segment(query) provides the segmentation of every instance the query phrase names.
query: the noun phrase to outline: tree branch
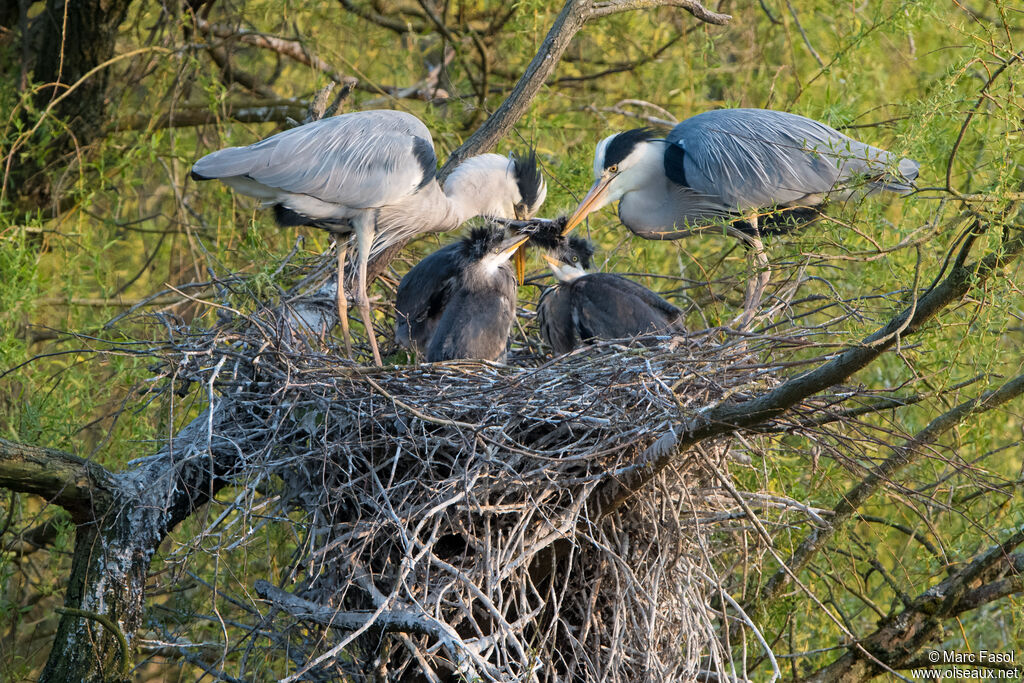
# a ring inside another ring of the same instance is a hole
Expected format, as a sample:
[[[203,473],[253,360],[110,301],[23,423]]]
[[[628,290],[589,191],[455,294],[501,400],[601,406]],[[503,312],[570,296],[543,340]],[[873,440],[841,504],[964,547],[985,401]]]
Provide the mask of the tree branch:
[[[353,86],[359,81],[355,77],[343,75],[335,70],[324,60],[318,56],[309,52],[300,41],[290,40],[260,33],[213,24],[197,16],[195,20],[196,26],[201,32],[224,39],[236,40],[241,43],[269,50],[288,57],[295,61],[306,65],[323,73],[337,83]]]
[[[136,115],[118,120],[112,127],[112,132],[197,126],[216,123],[227,118],[244,123],[283,122],[289,119],[300,121],[306,114],[308,108],[306,104],[298,100],[274,98],[263,101],[226,103],[223,109],[211,110],[209,106],[176,108],[155,118],[149,113]]]
[[[883,671],[878,664],[868,659],[865,652],[892,669],[905,669],[913,660],[918,650],[941,635],[943,621],[1002,597],[1024,590],[1024,556],[1007,554],[1024,541],[1024,528],[1020,528],[1004,542],[992,547],[951,577],[921,594],[902,612],[881,621],[878,629],[868,636],[859,640],[857,649],[852,648],[835,661],[810,675],[806,680],[810,683],[841,683],[865,680]],[[1014,575],[968,591],[970,583],[994,570],[1009,571]]]
[[[717,13],[709,10],[695,0],[611,0],[603,2],[595,2],[590,12],[590,18],[599,18],[622,12],[647,9],[663,6],[669,6],[684,9],[702,22],[718,25],[725,25],[731,19],[731,15]]]
[[[925,447],[934,442],[943,434],[973,415],[995,408],[1024,393],[1024,373],[993,391],[987,392],[981,396],[962,403],[936,418],[913,437],[893,449],[894,453],[843,496],[835,508],[831,522],[827,527],[814,529],[793,554],[790,560],[768,580],[757,599],[748,609],[755,608],[774,600],[784,588],[790,584],[793,576],[801,571],[810,561],[871,496],[897,473],[919,458]]]
[[[59,450],[17,443],[0,438],[0,487],[20,492],[36,494],[67,510],[75,522],[80,524],[94,519],[105,511],[111,500],[110,488],[113,480],[111,474],[100,465]]]
[[[354,631],[364,628],[368,620],[373,619],[373,627],[386,632],[398,632],[422,634],[442,640],[448,639],[449,635],[427,620],[420,614],[404,610],[387,610],[382,612],[374,619],[375,611],[342,611],[332,607],[315,603],[283,590],[264,580],[257,580],[254,585],[256,594],[297,619],[314,622],[326,627],[347,631]]]
[[[593,494],[603,517],[610,514],[632,495],[641,489],[688,448],[704,440],[730,432],[755,426],[780,415],[810,396],[846,380],[894,345],[900,338],[914,333],[946,307],[1018,257],[1024,249],[1024,231],[1018,230],[1002,244],[1000,249],[971,264],[963,263],[970,245],[966,246],[947,277],[928,290],[912,304],[883,327],[834,359],[814,369],[790,379],[771,391],[745,401],[724,404],[676,425],[657,441],[658,448],[650,448],[637,459],[637,469],[597,488]]]

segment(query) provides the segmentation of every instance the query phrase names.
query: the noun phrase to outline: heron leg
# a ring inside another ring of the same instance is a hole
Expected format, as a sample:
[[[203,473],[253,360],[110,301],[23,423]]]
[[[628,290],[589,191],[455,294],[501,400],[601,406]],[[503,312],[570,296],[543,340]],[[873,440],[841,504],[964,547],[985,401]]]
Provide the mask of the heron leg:
[[[746,285],[742,313],[733,321],[739,330],[745,330],[750,326],[757,312],[760,308],[764,293],[770,280],[770,266],[757,226],[757,213],[747,219],[753,229],[752,234],[746,238],[748,249],[748,264],[750,272]]]
[[[348,237],[340,234],[336,236],[337,260],[338,273],[337,278],[337,313],[342,330],[345,347],[346,356],[351,359],[352,353],[351,340],[349,326],[347,299],[344,286],[346,258],[348,246]]]
[[[382,366],[382,362],[377,343],[373,326],[370,306],[367,294],[367,264],[373,242],[375,230],[375,218],[371,217],[357,222],[356,235],[358,250],[358,269],[357,298],[356,302],[361,314],[371,348],[375,365]]]

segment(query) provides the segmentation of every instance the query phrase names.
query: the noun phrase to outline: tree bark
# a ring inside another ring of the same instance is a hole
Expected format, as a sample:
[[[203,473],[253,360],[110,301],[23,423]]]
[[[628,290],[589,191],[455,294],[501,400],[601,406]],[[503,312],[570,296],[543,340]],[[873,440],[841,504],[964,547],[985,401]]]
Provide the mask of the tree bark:
[[[229,443],[217,437],[227,414],[219,402],[183,429],[161,453],[146,460],[138,468],[115,475],[104,486],[111,500],[105,514],[90,524],[81,524],[76,528],[74,556],[64,603],[68,610],[63,613],[45,669],[39,679],[40,683],[63,683],[70,681],[93,683],[127,680],[137,633],[145,615],[145,583],[152,556],[169,531],[205,503],[224,485],[226,472],[232,467],[242,442]]]
[[[49,0],[36,22],[38,34],[32,36],[36,51],[36,61],[32,72],[34,80],[41,85],[35,97],[37,107],[41,110],[92,69],[113,57],[118,29],[126,16],[132,0]],[[56,106],[53,113],[66,124],[66,131],[46,143],[43,156],[12,170],[13,177],[7,180],[11,187],[18,187],[22,199],[36,206],[44,206],[49,202],[52,189],[43,175],[46,167],[69,157],[104,133],[108,119],[107,89],[111,74],[108,69],[101,69],[92,75],[68,97]]]
[[[107,509],[110,503],[109,487],[113,476],[99,465],[58,450],[16,443],[0,438],[0,487],[41,496],[67,510],[75,522],[81,524],[93,520]]]

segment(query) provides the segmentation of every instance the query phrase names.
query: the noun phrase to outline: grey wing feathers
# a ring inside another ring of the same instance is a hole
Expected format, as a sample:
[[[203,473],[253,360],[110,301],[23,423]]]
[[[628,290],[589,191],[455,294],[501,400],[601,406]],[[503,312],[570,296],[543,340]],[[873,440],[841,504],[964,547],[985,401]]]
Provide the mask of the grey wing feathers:
[[[727,109],[707,112],[693,117],[677,125],[665,139],[685,152],[685,174],[688,186],[700,192],[717,195],[728,208],[742,210],[792,202],[808,195],[828,192],[842,181],[858,174],[874,175],[881,189],[905,191],[910,189],[909,182],[916,178],[918,165],[909,159],[898,161],[898,176],[892,174],[898,160],[891,153],[854,140],[817,121],[784,112],[754,109]]]
[[[625,338],[647,333],[669,331],[681,331],[681,311],[649,290],[625,278],[612,274],[594,274],[577,279],[572,285],[572,306],[578,334],[584,339],[594,338],[609,339]]]
[[[423,353],[428,346],[453,290],[458,273],[457,255],[461,243],[457,241],[443,247],[426,256],[403,277],[399,284],[396,295],[396,342]]]
[[[351,113],[317,121],[282,132],[249,146],[224,149],[201,158],[193,167],[193,173],[205,179],[244,176],[268,188],[312,196],[323,201],[355,208],[370,208],[392,202],[414,192],[435,176],[436,160],[429,130],[415,116],[402,112],[382,110]]]
[[[515,316],[515,294],[517,285],[514,276],[509,268],[503,266],[498,273],[494,288],[484,292],[475,291],[457,283],[427,349],[427,361],[434,362],[467,358],[487,360],[499,360],[505,356],[512,324]]]
[[[609,280],[609,286],[618,287],[620,291],[627,293],[643,303],[647,306],[663,315],[667,323],[673,323],[682,319],[683,315],[681,310],[649,289],[627,278],[611,273],[596,273],[591,277]]]
[[[542,294],[538,303],[537,316],[542,338],[552,349],[555,354],[564,354],[573,350],[579,343],[575,332],[569,287],[560,285],[555,285],[545,290]]]

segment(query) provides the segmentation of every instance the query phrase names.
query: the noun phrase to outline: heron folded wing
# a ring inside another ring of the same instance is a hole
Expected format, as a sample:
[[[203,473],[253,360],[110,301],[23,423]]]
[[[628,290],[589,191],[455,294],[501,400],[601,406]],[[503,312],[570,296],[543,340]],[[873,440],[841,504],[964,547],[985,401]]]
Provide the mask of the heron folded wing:
[[[243,175],[267,187],[290,193],[309,195],[322,201],[360,209],[389,204],[411,194],[435,177],[436,159],[429,130],[413,115],[393,111],[370,111],[347,114],[317,121],[285,131],[247,147],[220,150],[197,162],[195,171],[205,176],[221,177]]]
[[[624,278],[610,274],[594,274],[602,277],[588,276],[580,278],[571,285],[574,315],[581,338],[615,339],[635,336],[639,334],[663,331],[671,327],[676,317],[671,317],[662,310],[665,304],[678,316],[679,310],[665,302],[648,290]],[[659,300],[663,303],[653,306],[647,301]]]
[[[769,110],[749,109],[728,109],[707,112],[688,119],[675,127],[665,139],[685,151],[684,171],[690,187],[698,191],[719,196],[724,204],[739,211],[798,201],[805,196],[828,193],[842,181],[859,174],[881,175],[896,162],[894,155],[848,137],[824,124],[798,115]]]
[[[396,333],[423,350],[429,345],[434,330],[455,287],[458,270],[457,254],[461,242],[455,242],[435,251],[423,259],[406,274],[399,283],[395,304],[397,322]]]
[[[573,317],[569,287],[556,285],[546,289],[541,295],[537,308],[537,316],[542,338],[552,349],[555,354],[565,354],[576,348],[579,344]]]

